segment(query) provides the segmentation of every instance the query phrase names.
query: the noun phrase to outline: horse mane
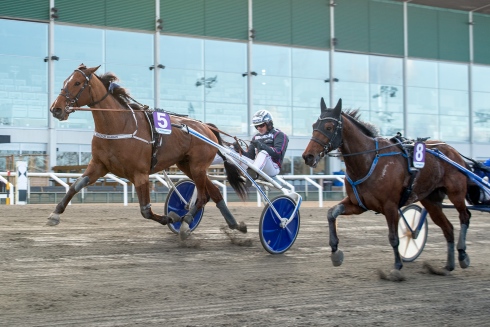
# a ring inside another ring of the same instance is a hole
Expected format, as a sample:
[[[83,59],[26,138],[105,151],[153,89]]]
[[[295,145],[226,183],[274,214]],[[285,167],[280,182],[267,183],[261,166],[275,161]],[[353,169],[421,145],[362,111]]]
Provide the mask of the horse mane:
[[[342,114],[357,126],[358,126],[361,131],[368,136],[372,137],[376,137],[380,136],[379,131],[375,125],[359,120],[360,116],[359,109],[354,109],[356,110],[349,110],[342,112]]]
[[[115,97],[117,101],[126,107],[130,104],[131,101],[129,99],[130,95],[128,90],[118,85],[115,86],[117,87],[113,87],[111,91],[110,89],[111,94]],[[120,80],[119,79],[114,73],[108,72],[100,76],[97,76],[103,84],[108,91],[111,84],[116,82]]]

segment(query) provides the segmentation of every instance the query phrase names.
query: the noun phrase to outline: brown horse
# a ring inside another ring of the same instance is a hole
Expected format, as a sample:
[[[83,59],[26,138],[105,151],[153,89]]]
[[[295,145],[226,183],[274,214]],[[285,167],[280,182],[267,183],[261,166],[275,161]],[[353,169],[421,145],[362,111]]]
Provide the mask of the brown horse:
[[[467,177],[450,164],[443,161],[430,154],[426,155],[425,166],[417,171],[409,169],[407,152],[393,140],[380,138],[374,126],[359,120],[358,111],[342,112],[340,99],[334,109],[327,109],[322,97],[320,118],[314,123],[312,137],[303,154],[303,158],[308,166],[315,167],[322,156],[338,148],[343,156],[346,168],[346,186],[347,196],[339,203],[328,210],[329,234],[332,253],[331,258],[334,266],[342,265],[343,253],[338,248],[339,240],[337,236],[336,220],[339,215],[361,214],[367,210],[372,210],[383,214],[387,222],[389,233],[389,242],[393,248],[395,260],[392,274],[396,277],[403,265],[398,250],[399,240],[397,235],[400,205],[405,205],[418,201],[426,208],[432,219],[442,230],[447,242],[447,262],[443,271],[451,271],[455,268],[453,227],[443,212],[441,204],[446,194],[458,212],[461,225],[461,229],[457,247],[460,266],[465,269],[469,264],[469,257],[466,253],[466,235],[471,215],[465,204],[465,197],[467,189]],[[454,148],[440,141],[428,141],[427,147],[439,150],[452,160],[464,167],[465,162]]]
[[[181,221],[182,217],[156,215],[151,209],[149,187],[149,174],[166,169],[175,164],[195,183],[197,191],[197,202],[182,219],[186,224],[182,224],[180,230],[181,239],[188,236],[188,225],[192,220],[195,213],[209,201],[209,197],[215,202],[230,228],[246,232],[246,226],[242,221],[239,225],[228,209],[218,188],[211,181],[207,175],[207,171],[218,150],[214,147],[176,127],[185,124],[216,143],[223,144],[219,134],[201,122],[183,117],[171,116],[172,131],[169,135],[154,134],[147,111],[130,103],[131,98],[125,89],[115,84],[117,77],[110,72],[99,77],[95,73],[98,67],[88,68],[82,64],[65,80],[60,94],[53,103],[50,109],[53,116],[61,121],[67,119],[73,107],[90,106],[95,124],[95,132],[92,142],[92,158],[85,172],[71,186],[48,220],[48,225],[57,225],[67,205],[75,194],[109,172],[129,180],[136,188],[142,216],[165,225],[169,222]],[[243,199],[246,195],[245,181],[236,166],[225,160],[225,168],[228,180],[238,195]]]

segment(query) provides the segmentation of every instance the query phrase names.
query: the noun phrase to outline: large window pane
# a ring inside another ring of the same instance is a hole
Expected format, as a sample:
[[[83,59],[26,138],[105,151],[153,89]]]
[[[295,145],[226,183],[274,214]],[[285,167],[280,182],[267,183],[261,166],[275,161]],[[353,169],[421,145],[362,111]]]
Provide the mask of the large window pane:
[[[253,78],[253,93],[254,104],[261,105],[270,105],[291,106],[291,80],[289,77],[273,76],[260,76],[260,75]],[[256,107],[254,110],[258,110]]]
[[[474,110],[473,125],[473,138],[475,143],[490,143],[490,92],[473,92],[473,106]]]
[[[161,36],[160,41],[160,62],[168,68],[174,68],[197,70],[203,70],[203,47],[204,41],[200,39],[170,36]]]
[[[48,120],[47,81],[47,65],[44,61],[47,51],[47,24],[24,22],[9,20],[0,20],[1,45],[0,50],[0,126],[29,127],[47,127]]]
[[[489,66],[485,66],[473,65],[472,74],[472,87],[473,91],[478,92],[486,92],[490,93],[490,68]]]
[[[262,45],[253,45],[253,71],[262,76],[291,76],[291,49],[285,47]]]
[[[231,106],[227,104],[220,103],[206,102],[206,116],[205,121],[215,123],[219,129],[223,130],[232,135],[246,135],[248,130],[248,124],[247,109],[246,105],[236,105]]]
[[[82,63],[88,66],[96,66],[104,64],[104,46],[103,42],[104,38],[104,31],[100,29],[87,28],[62,25],[55,25],[55,43],[55,54],[62,60],[74,60],[78,65]],[[71,68],[75,69],[76,67]]]
[[[419,60],[415,60],[407,59],[407,85],[410,86],[422,87],[433,88],[437,88],[438,86],[437,62]]]
[[[106,55],[106,62],[113,64],[139,65],[144,66],[149,70],[149,67],[154,63],[153,56],[153,34],[120,31],[106,30],[106,37],[105,47]]]
[[[386,57],[380,56],[369,56],[369,79],[370,83],[374,84],[393,85],[403,85],[403,62],[401,58]]]
[[[468,91],[468,67],[466,64],[444,63],[439,63],[439,88],[444,89],[459,90]]]
[[[408,114],[407,121],[407,131],[405,136],[411,139],[415,139],[419,137],[430,137],[431,139],[438,140],[440,139],[439,128],[439,115],[417,114]]]
[[[334,78],[339,79],[339,83],[350,82],[369,83],[369,71],[368,56],[364,55],[339,52],[335,54],[334,61],[335,65],[334,70]]]
[[[241,74],[246,72],[247,68],[247,45],[244,43],[228,42],[222,41],[206,40],[204,44],[205,46],[205,70],[209,71],[232,72]]]
[[[0,19],[0,31],[1,39],[0,54],[36,57],[41,57],[43,58],[47,56],[47,24],[12,20],[6,20]]]
[[[315,79],[324,80],[329,78],[329,55],[328,51],[312,50],[308,49],[304,49],[292,48],[292,76],[294,77]]]

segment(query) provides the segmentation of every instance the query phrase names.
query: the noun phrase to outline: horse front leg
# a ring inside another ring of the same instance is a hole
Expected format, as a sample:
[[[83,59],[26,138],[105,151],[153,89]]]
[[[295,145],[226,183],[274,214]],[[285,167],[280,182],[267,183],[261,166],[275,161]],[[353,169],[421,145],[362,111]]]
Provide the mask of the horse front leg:
[[[48,218],[47,226],[54,226],[60,224],[60,216],[65,210],[67,206],[75,194],[76,194],[83,188],[95,182],[99,178],[105,175],[108,171],[103,168],[104,167],[93,164],[89,164],[84,174],[75,181],[69,188],[69,189],[63,198],[58,204],[55,209]]]
[[[135,187],[137,194],[139,202],[140,208],[140,213],[144,218],[153,220],[163,225],[167,225],[168,222],[174,222],[168,216],[155,214],[151,208],[149,187],[150,185],[149,180],[147,175],[141,179],[143,181],[135,181]]]
[[[344,255],[342,251],[338,249],[338,245],[339,241],[337,234],[337,222],[336,220],[339,215],[344,215],[359,214],[365,211],[360,207],[351,203],[349,199],[346,197],[339,203],[328,210],[327,215],[329,230],[329,243],[332,252],[331,255],[332,264],[335,266],[340,266],[343,262]]]

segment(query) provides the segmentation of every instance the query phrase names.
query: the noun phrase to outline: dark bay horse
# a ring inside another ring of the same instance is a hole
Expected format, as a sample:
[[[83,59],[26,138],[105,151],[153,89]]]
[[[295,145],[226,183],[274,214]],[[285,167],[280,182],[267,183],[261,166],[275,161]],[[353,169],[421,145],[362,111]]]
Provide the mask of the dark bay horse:
[[[471,215],[465,204],[465,198],[467,190],[467,177],[451,165],[430,154],[426,155],[425,166],[417,172],[412,171],[415,177],[411,178],[407,156],[401,147],[397,146],[394,141],[379,137],[374,126],[359,120],[358,110],[342,112],[341,99],[334,109],[327,109],[323,97],[320,104],[321,108],[320,118],[313,124],[312,137],[302,156],[308,166],[315,167],[322,156],[338,148],[343,156],[346,168],[346,188],[347,196],[339,203],[328,210],[329,242],[332,252],[331,258],[334,266],[342,265],[343,253],[338,247],[339,241],[337,234],[337,216],[359,214],[369,209],[385,215],[389,232],[388,238],[394,252],[394,269],[391,274],[398,275],[402,265],[402,261],[398,251],[399,240],[397,235],[400,204],[406,205],[418,201],[426,208],[431,218],[442,230],[447,242],[447,262],[443,271],[453,271],[455,266],[453,227],[445,215],[441,205],[446,194],[458,212],[461,225],[460,235],[457,245],[459,263],[462,268],[469,267],[469,257],[466,253],[466,235]],[[426,141],[426,147],[433,149],[438,149],[452,160],[464,167],[465,162],[454,148],[440,141]],[[405,191],[411,184],[413,190],[409,193]]]
[[[230,228],[246,232],[246,225],[242,222],[238,224],[226,205],[218,188],[211,181],[207,175],[207,171],[218,150],[214,147],[174,126],[170,135],[162,135],[154,133],[145,109],[130,104],[128,91],[116,84],[117,77],[110,72],[98,77],[95,73],[98,67],[88,68],[82,64],[65,80],[60,94],[52,104],[50,110],[53,116],[61,121],[67,119],[74,107],[89,106],[94,119],[95,131],[92,141],[92,158],[85,172],[71,186],[48,220],[48,225],[58,225],[60,216],[73,196],[83,188],[93,183],[110,172],[123,178],[127,178],[136,188],[142,216],[165,225],[169,222],[179,221],[182,217],[172,217],[155,214],[151,209],[149,187],[149,174],[166,169],[175,164],[183,172],[194,181],[197,191],[197,202],[182,219],[188,224],[182,224],[180,231],[181,238],[187,237],[188,225],[192,220],[195,213],[207,203],[210,198],[215,202]],[[183,117],[171,116],[171,125],[185,124],[216,143],[223,144],[219,134],[201,122]],[[229,183],[243,200],[246,195],[245,181],[236,166],[225,160],[225,169]]]

